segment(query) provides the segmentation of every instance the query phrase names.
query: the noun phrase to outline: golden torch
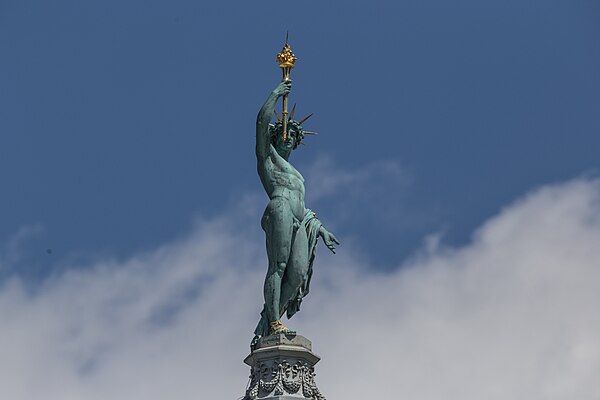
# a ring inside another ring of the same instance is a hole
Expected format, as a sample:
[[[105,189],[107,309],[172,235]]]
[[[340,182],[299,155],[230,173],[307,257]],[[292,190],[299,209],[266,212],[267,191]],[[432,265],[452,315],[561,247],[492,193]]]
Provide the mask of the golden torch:
[[[277,54],[277,58],[276,59],[282,71],[283,76],[282,81],[290,80],[290,75],[295,63],[297,59],[293,53],[289,44],[287,34],[286,37],[286,41],[284,46],[281,52]],[[285,141],[287,137],[288,105],[288,95],[286,92],[283,96],[282,122],[283,138]]]

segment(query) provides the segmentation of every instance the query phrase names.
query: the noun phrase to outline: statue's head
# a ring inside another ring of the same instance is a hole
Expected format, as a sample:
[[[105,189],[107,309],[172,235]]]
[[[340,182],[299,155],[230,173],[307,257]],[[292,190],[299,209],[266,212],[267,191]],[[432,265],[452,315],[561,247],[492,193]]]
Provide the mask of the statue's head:
[[[314,132],[304,131],[302,124],[314,114],[311,114],[299,121],[292,119],[293,117],[296,106],[294,105],[287,123],[286,132],[287,130],[286,138],[283,137],[283,127],[282,118],[275,112],[278,120],[274,125],[270,124],[271,141],[278,154],[287,160],[292,150],[296,149],[298,145],[303,144],[304,134],[317,134]]]
[[[280,121],[270,127],[271,131],[271,141],[275,149],[283,158],[287,160],[292,150],[295,150],[302,141],[304,137],[304,132],[302,126],[298,124],[298,122],[294,120],[288,120],[287,127],[287,132],[286,139],[283,138],[283,123]]]

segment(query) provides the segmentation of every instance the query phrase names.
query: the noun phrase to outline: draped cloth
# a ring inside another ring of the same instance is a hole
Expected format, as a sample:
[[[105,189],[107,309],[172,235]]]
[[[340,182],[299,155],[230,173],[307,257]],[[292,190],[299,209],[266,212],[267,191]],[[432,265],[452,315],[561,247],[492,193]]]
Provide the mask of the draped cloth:
[[[303,220],[299,224],[298,229],[305,229],[307,234],[307,248],[300,251],[307,251],[308,268],[300,286],[297,291],[295,296],[287,305],[285,311],[289,320],[295,313],[299,311],[302,300],[309,292],[311,279],[313,272],[313,264],[316,253],[316,247],[318,242],[319,232],[322,225],[321,222],[313,211],[306,209]],[[268,336],[269,332],[269,325],[267,319],[265,307],[261,313],[261,318],[255,330],[255,335],[259,337]]]

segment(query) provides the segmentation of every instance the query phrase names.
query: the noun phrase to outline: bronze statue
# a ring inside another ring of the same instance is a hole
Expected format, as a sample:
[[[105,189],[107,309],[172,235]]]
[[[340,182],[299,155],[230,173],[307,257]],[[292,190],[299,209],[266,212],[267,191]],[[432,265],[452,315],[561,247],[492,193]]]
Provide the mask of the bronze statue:
[[[292,86],[290,72],[296,60],[286,39],[286,43],[281,53],[276,57],[283,72],[283,80],[272,92],[260,110],[257,118],[256,129],[256,152],[258,173],[263,186],[270,200],[262,217],[261,224],[266,236],[266,245],[269,264],[264,286],[264,307],[255,334],[254,343],[261,337],[281,333],[294,333],[284,326],[280,320],[285,312],[289,319],[298,311],[303,298],[308,294],[318,238],[321,237],[328,248],[335,254],[334,244],[340,244],[336,237],[324,228],[314,212],[305,208],[304,199],[305,192],[304,179],[289,161],[290,154],[302,143],[305,134],[314,133],[305,131],[301,125],[313,114],[299,121],[293,120],[295,105],[288,117],[287,98]],[[276,101],[283,96],[283,109],[281,117],[275,111]],[[271,116],[275,113],[279,121],[271,125]]]

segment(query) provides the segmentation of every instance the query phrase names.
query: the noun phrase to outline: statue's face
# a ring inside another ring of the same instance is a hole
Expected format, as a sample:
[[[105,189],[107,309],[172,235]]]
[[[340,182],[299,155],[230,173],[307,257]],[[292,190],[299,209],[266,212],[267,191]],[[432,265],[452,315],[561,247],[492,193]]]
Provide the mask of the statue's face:
[[[277,132],[274,146],[277,152],[285,159],[287,159],[291,153],[292,150],[296,147],[297,143],[298,132],[293,127],[289,127],[287,136],[285,141],[281,132]]]

